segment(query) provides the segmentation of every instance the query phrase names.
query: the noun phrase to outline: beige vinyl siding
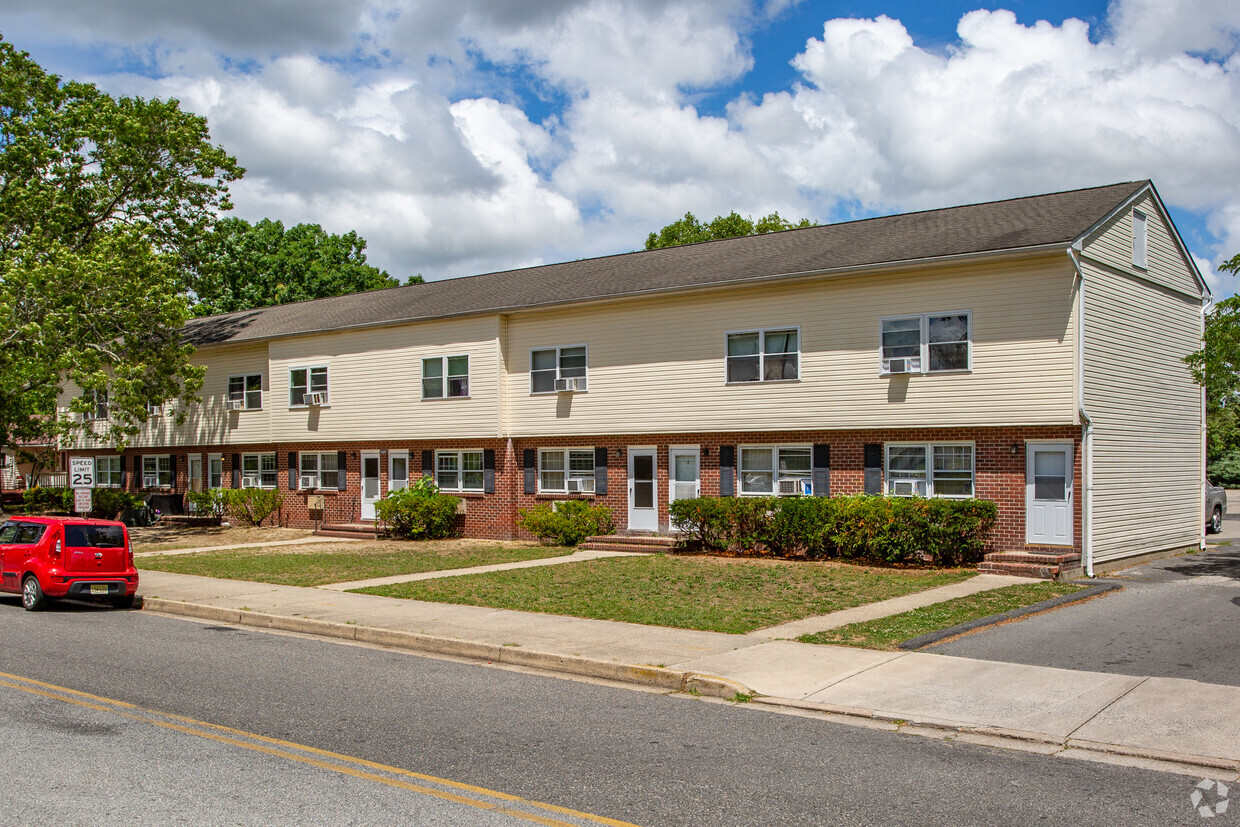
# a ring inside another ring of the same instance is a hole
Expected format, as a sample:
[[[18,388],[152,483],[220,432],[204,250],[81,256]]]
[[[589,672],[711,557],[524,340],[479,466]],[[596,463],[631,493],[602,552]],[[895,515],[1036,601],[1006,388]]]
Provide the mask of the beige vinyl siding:
[[[272,437],[276,442],[495,437],[497,432],[498,406],[498,316],[484,316],[278,339],[270,342]],[[469,398],[421,399],[422,358],[464,354],[470,356]],[[330,405],[319,408],[289,407],[289,372],[292,367],[327,365]]]
[[[1199,347],[1201,302],[1084,262],[1085,284],[1085,371],[1084,404],[1094,423],[1093,472],[1093,554],[1096,562],[1142,553],[1196,544],[1205,525],[1201,502],[1201,394],[1182,359]]]
[[[1073,270],[1065,253],[1032,261],[982,264],[780,284],[510,316],[508,327],[508,418],[512,436],[837,428],[1076,423]],[[970,373],[880,376],[879,319],[887,316],[954,311],[972,311],[973,369]],[[801,380],[785,383],[725,384],[725,335],[731,330],[797,327],[801,334]],[[589,392],[536,395],[529,394],[530,349],[587,343]]]
[[[1184,259],[1170,227],[1151,195],[1147,194],[1122,210],[1087,240],[1082,249],[1083,256],[1127,273],[1136,274],[1156,283],[1183,292],[1199,295],[1200,289],[1189,263]],[[1133,209],[1139,210],[1147,217],[1147,269],[1133,267],[1132,222]]]

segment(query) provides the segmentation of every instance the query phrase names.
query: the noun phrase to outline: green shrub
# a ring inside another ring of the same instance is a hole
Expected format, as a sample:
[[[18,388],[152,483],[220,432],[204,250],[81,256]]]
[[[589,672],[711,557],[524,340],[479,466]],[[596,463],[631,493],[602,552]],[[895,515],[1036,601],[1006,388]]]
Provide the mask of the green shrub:
[[[730,498],[702,497],[676,499],[669,506],[670,519],[674,526],[690,536],[693,542],[708,550],[721,551],[727,547],[730,530],[730,512],[728,506]]]
[[[1207,465],[1207,478],[1216,485],[1226,488],[1233,488],[1240,487],[1240,449],[1227,452]]]
[[[44,510],[53,510],[72,511],[74,500],[73,490],[68,488],[58,487],[43,487],[38,486],[25,489],[22,493],[23,502],[28,512]]]
[[[545,542],[566,546],[575,546],[589,536],[610,534],[614,529],[614,521],[610,510],[603,506],[596,506],[585,500],[566,500],[554,504],[541,504],[531,509],[520,511],[518,524]]]
[[[195,516],[212,517],[218,521],[222,519],[225,512],[225,498],[223,489],[208,489],[200,492],[188,491],[185,496],[186,503],[190,510]]]
[[[384,523],[389,534],[402,539],[442,539],[452,535],[460,499],[439,493],[431,477],[424,477],[405,489],[390,493],[375,504],[376,515]]]
[[[229,516],[252,526],[260,526],[269,517],[277,512],[282,505],[283,497],[277,489],[250,488],[223,489],[221,493],[224,509]]]
[[[125,511],[137,508],[144,505],[143,499],[139,496],[114,488],[95,488],[92,493],[92,509],[89,516],[104,519],[114,520]]]
[[[820,558],[834,555],[834,550],[830,539],[836,516],[835,500],[829,498],[809,497],[793,497],[778,500],[774,512],[765,529],[764,542],[771,552],[781,557],[799,557]]]
[[[742,551],[763,550],[769,526],[780,501],[775,497],[735,497],[726,499],[729,516],[729,547]]]

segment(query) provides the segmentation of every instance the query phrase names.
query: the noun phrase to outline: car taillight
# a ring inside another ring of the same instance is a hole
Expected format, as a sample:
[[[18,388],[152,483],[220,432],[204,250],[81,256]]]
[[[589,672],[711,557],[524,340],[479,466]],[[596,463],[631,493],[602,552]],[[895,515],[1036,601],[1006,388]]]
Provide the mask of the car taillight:
[[[129,567],[134,567],[135,563],[133,549],[132,551],[132,546],[127,543],[126,547]]]
[[[54,558],[60,558],[62,554],[62,540],[58,537],[54,543],[51,550],[51,556]]]

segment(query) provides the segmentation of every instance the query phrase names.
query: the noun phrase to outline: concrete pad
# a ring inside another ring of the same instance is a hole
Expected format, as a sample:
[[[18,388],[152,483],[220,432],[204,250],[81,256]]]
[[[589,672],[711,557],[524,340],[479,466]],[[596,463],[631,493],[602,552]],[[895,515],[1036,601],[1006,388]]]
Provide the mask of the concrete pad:
[[[1217,758],[1229,762],[1240,762],[1240,687],[1208,684],[1190,680],[1166,678],[1148,678],[1139,686],[1109,706],[1073,734],[1072,742],[1098,742],[1142,750],[1148,756],[1191,760],[1192,756]]]
[[[675,668],[707,672],[735,680],[764,695],[795,699],[803,699],[835,683],[886,662],[909,654],[901,652],[882,652],[855,648],[806,644],[789,641],[771,641],[689,661],[674,663]]]
[[[806,698],[811,701],[874,708],[877,714],[894,718],[954,726],[991,727],[1065,739],[1108,705],[1140,683],[1144,679],[1126,676],[1065,670],[916,653],[910,653],[839,682]]]

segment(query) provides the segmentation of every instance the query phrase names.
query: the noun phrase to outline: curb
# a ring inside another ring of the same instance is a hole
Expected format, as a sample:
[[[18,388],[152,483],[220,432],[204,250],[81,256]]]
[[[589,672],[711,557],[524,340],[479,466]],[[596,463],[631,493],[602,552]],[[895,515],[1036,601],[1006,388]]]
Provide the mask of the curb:
[[[753,695],[753,691],[740,683],[713,675],[651,666],[632,665],[596,659],[382,628],[271,614],[154,598],[144,598],[142,609],[206,620],[348,640],[430,654],[443,655],[656,687],[665,690],[728,699],[740,694]]]
[[[950,638],[959,636],[982,628],[1053,609],[1066,605],[1091,599],[1102,594],[1121,589],[1122,585],[1113,583],[1099,583],[1077,592],[1059,596],[999,614],[977,619],[916,637],[900,643],[897,648],[912,651],[920,650]]]

